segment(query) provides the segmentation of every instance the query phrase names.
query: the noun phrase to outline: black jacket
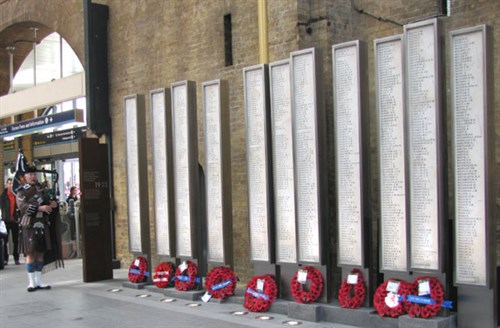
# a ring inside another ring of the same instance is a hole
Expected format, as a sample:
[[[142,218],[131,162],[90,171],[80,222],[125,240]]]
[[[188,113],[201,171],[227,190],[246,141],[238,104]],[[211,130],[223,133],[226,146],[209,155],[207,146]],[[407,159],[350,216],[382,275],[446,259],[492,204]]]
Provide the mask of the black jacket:
[[[17,222],[19,218],[19,210],[18,210],[16,202],[14,202],[15,209],[14,210],[14,217],[12,218],[10,213],[10,204],[11,206],[7,192],[7,187],[0,196],[0,202],[2,219],[7,223],[13,222]]]

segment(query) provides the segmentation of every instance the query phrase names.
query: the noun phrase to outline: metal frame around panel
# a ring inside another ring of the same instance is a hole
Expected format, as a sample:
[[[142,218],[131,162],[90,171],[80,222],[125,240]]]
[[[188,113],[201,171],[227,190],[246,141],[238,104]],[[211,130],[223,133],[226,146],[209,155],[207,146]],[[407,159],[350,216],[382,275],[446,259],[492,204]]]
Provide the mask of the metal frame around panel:
[[[250,259],[254,262],[274,263],[275,258],[273,242],[274,238],[273,220],[271,216],[273,212],[272,207],[272,179],[269,178],[272,171],[272,167],[270,161],[270,153],[271,141],[269,136],[270,126],[270,111],[269,96],[268,92],[269,88],[269,80],[267,64],[260,64],[249,67],[243,69],[243,78],[245,113],[245,126],[246,150],[247,176],[250,176],[250,169],[248,166],[249,161],[248,142],[249,138],[248,133],[248,126],[247,95],[246,74],[251,71],[258,70],[262,70],[263,88],[264,94],[265,126],[262,127],[265,137],[266,150],[265,151],[265,162],[266,178],[267,182],[266,189],[267,194],[266,201],[267,229],[267,234],[266,238],[268,243],[267,247],[269,256],[266,260],[255,260],[254,254],[252,254],[251,245],[250,246]],[[248,185],[247,201],[249,208],[249,223],[251,219],[250,214],[250,193],[251,191]],[[250,239],[251,235],[252,231],[250,231]]]
[[[452,37],[466,34],[480,32],[482,33],[483,51],[483,82],[484,90],[483,97],[484,104],[483,113],[484,127],[484,142],[483,149],[485,160],[484,174],[485,184],[485,239],[486,277],[486,285],[474,284],[469,284],[457,281],[456,272],[456,262],[454,265],[454,282],[455,286],[485,286],[490,288],[496,284],[494,282],[496,274],[496,253],[495,230],[496,211],[495,186],[495,145],[494,106],[494,75],[490,65],[493,63],[493,38],[491,26],[483,25],[452,31],[450,33],[450,46],[453,46]],[[456,156],[455,121],[456,123],[455,110],[455,72],[452,65],[450,69],[451,82],[452,128],[453,132],[452,143],[452,157],[454,160]],[[457,222],[455,212],[454,233],[457,232],[456,226]],[[456,162],[454,162],[455,185],[456,183]],[[456,254],[456,244],[454,244],[454,254]],[[456,198],[456,190],[454,187],[454,193]],[[453,54],[453,48],[450,53]],[[453,59],[453,55],[449,56]]]
[[[404,61],[405,46],[403,34],[392,36],[374,40],[374,60],[375,70],[376,92],[376,101],[378,121],[377,139],[379,143],[378,151],[379,159],[379,168],[382,168],[382,160],[380,142],[381,144],[380,132],[383,128],[381,118],[379,104],[380,87],[378,81],[379,74],[378,61],[378,55],[377,50],[379,45],[399,41],[401,47],[401,51],[400,55],[401,59],[401,66],[402,102],[403,106],[402,110],[403,120],[403,145],[406,150],[406,131],[405,133],[406,121],[405,74]],[[410,227],[408,218],[409,214],[408,181],[408,168],[406,156],[406,151],[405,149],[403,155],[403,160],[405,163],[404,169],[405,187],[405,226],[406,232],[405,236],[406,254],[406,267],[404,271],[387,268],[383,268],[383,256],[382,241],[383,237],[382,232],[382,216],[383,218],[382,205],[380,208],[379,237],[380,244],[379,248],[380,268],[380,272],[407,272],[409,267],[410,250],[408,244]],[[381,192],[382,175],[380,171],[379,183]]]
[[[276,151],[274,127],[275,118],[273,106],[274,93],[273,92],[273,68],[287,65],[289,68],[289,76],[290,82],[288,86],[290,91],[290,116],[293,112],[292,108],[291,79],[291,71],[290,59],[283,60],[269,63],[269,83],[270,97],[271,119],[272,156],[273,162],[273,185],[275,189],[277,184],[276,181],[277,174],[276,173],[276,166],[278,162],[276,158]],[[295,257],[295,261],[291,262],[282,261],[279,256],[279,249],[281,246],[278,241],[278,223],[277,225],[278,218],[276,210],[278,202],[276,198],[278,190],[274,190],[274,206],[275,228],[275,246],[276,264],[284,264],[297,263],[297,248],[296,215],[293,216],[295,241],[294,245]],[[295,214],[295,181],[293,181],[293,187],[291,191],[294,198],[294,204],[293,209]],[[291,137],[292,147],[292,157],[293,155],[293,131]],[[293,163],[293,156],[292,158],[292,165]]]
[[[367,242],[365,242],[367,235],[370,236],[369,221],[364,217],[368,214],[369,204],[368,193],[363,190],[370,190],[368,177],[369,177],[368,145],[368,133],[362,133],[365,131],[369,131],[368,126],[368,111],[364,109],[366,106],[362,100],[366,94],[366,89],[365,85],[366,81],[361,74],[367,71],[366,67],[360,67],[364,65],[363,61],[365,50],[364,43],[358,40],[348,42],[332,46],[332,70],[333,76],[332,83],[333,87],[334,121],[334,130],[338,132],[337,105],[335,59],[335,51],[343,48],[356,47],[357,53],[358,94],[358,118],[359,116],[358,127],[359,132],[360,170],[359,174],[360,182],[360,217],[361,241],[361,263],[355,264],[338,262],[338,266],[361,267],[367,267],[369,257],[368,252],[370,248]],[[337,212],[338,210],[339,166],[336,162],[335,168],[336,176],[337,204]],[[338,148],[335,144],[335,157],[337,161]],[[340,242],[337,243],[337,253],[340,253]],[[340,223],[338,212],[337,213],[337,228]],[[340,232],[340,228],[336,231]]]
[[[155,224],[156,234],[155,232],[157,254],[171,257],[175,256],[175,208],[172,176],[173,178],[172,130],[171,103],[170,89],[166,88],[161,88],[150,91],[150,106],[151,128],[151,141],[153,164],[152,162],[153,176],[156,177],[158,170],[163,169],[158,165],[155,136],[155,124],[153,124],[154,116],[154,108],[153,99],[155,94],[160,94],[164,100],[163,115],[165,124],[163,137],[165,141],[165,152],[166,162],[164,167],[167,185],[166,187],[167,207],[167,213],[164,214],[158,213],[156,194],[160,191],[155,189],[155,185],[153,182],[153,189],[154,195],[153,200],[155,220]],[[161,215],[166,215],[168,224],[168,241],[169,252],[165,254],[158,252],[158,246],[160,243],[159,236],[158,217]]]
[[[180,255],[176,246],[176,256],[183,259],[197,259],[201,260],[201,254],[199,254],[199,245],[200,241],[198,237],[197,229],[200,229],[198,224],[200,212],[199,184],[198,149],[197,122],[196,89],[196,82],[186,80],[177,82],[171,84],[171,96],[172,126],[173,160],[174,194],[176,198],[175,187],[177,180],[175,169],[176,154],[175,125],[174,113],[175,109],[175,95],[174,88],[185,85],[186,87],[186,103],[187,137],[188,159],[189,199],[190,219],[191,255]],[[175,213],[176,222],[179,214],[176,208]],[[173,205],[176,206],[176,200]],[[176,233],[176,242],[178,237]]]
[[[208,130],[206,116],[205,87],[215,85],[218,87],[219,103],[219,131],[220,145],[219,149],[220,157],[220,164],[219,171],[221,179],[219,182],[221,185],[221,202],[222,226],[217,228],[222,229],[223,241],[223,262],[210,259],[209,251],[207,249],[207,261],[216,264],[233,266],[233,246],[232,211],[231,165],[230,133],[229,112],[229,99],[228,82],[224,80],[214,80],[208,81],[202,83],[202,94],[204,114],[205,144],[205,160],[207,160],[208,148],[206,134]],[[208,165],[205,165],[205,177],[206,181],[205,185],[206,191],[207,209],[208,207],[209,194],[208,181]],[[210,248],[210,242],[207,237],[207,247]],[[208,223],[208,209],[207,211],[207,225]],[[207,228],[207,233],[210,231]]]
[[[291,101],[292,109],[292,122],[294,161],[294,169],[296,218],[297,262],[303,264],[321,265],[325,264],[326,250],[325,242],[327,233],[326,224],[328,217],[328,212],[326,200],[327,194],[327,179],[320,176],[325,176],[326,170],[326,118],[323,97],[323,86],[321,77],[322,73],[322,57],[319,49],[313,48],[309,48],[293,52],[290,55],[291,93],[292,97]],[[294,58],[306,54],[312,54],[314,61],[314,89],[315,125],[316,173],[316,182],[317,190],[316,194],[318,205],[318,211],[317,215],[318,225],[318,255],[319,261],[305,261],[300,258],[299,232],[299,219],[297,195],[300,191],[297,186],[297,155],[296,142],[297,138],[296,133],[295,96]]]
[[[439,19],[435,18],[428,20],[406,25],[404,26],[405,70],[405,79],[406,125],[406,137],[407,142],[406,146],[408,169],[409,174],[408,185],[410,228],[410,237],[409,241],[410,247],[410,253],[409,264],[411,270],[419,272],[443,272],[447,258],[445,260],[444,249],[447,247],[446,242],[445,221],[447,220],[444,199],[448,196],[444,193],[446,186],[443,172],[447,171],[446,162],[446,154],[447,146],[445,138],[446,134],[446,126],[443,113],[443,98],[441,94],[442,86],[442,75],[440,68],[442,63],[441,46],[441,25]],[[411,237],[412,233],[411,228],[411,182],[411,174],[410,147],[411,143],[410,132],[411,127],[409,93],[409,70],[408,63],[409,51],[407,33],[408,30],[420,28],[429,25],[433,26],[434,32],[433,34],[435,46],[434,57],[435,86],[436,124],[436,153],[437,198],[437,203],[438,227],[440,231],[438,233],[438,269],[421,268],[412,266],[412,262],[411,255],[412,249]]]
[[[136,122],[137,152],[138,177],[139,190],[137,190],[138,197],[132,201],[128,183],[127,191],[129,228],[129,252],[137,254],[149,254],[150,250],[149,212],[148,199],[148,190],[146,142],[145,107],[145,102],[144,95],[138,94],[125,96],[123,101],[124,111],[124,125],[126,128],[128,119],[127,115],[126,104],[128,100],[135,100]],[[131,246],[130,225],[130,210],[131,206],[138,206],[140,218],[140,240],[141,250],[133,250]],[[128,162],[130,157],[126,154],[127,181],[129,181]],[[129,141],[126,135],[125,140],[127,146]],[[143,172],[142,177],[140,169],[142,166]],[[125,129],[125,134],[130,132]]]

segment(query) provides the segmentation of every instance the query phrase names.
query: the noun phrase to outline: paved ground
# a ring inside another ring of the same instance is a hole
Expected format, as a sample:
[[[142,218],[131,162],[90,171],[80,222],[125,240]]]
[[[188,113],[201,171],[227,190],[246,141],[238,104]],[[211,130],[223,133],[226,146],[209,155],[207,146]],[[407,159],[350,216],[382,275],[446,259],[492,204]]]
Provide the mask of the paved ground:
[[[241,304],[235,304],[210,302],[206,303],[200,302],[201,306],[188,308],[187,304],[194,302],[179,299],[170,303],[160,302],[165,298],[162,294],[122,287],[127,280],[127,269],[114,270],[114,279],[95,283],[83,283],[82,274],[82,261],[78,260],[65,260],[65,269],[59,269],[45,274],[42,280],[52,286],[52,290],[40,290],[30,293],[26,292],[27,276],[24,264],[17,265],[10,264],[0,271],[0,328],[63,327],[67,328],[88,327],[96,328],[185,327],[270,327],[288,327],[283,323],[290,319],[283,315],[272,313],[266,313],[273,319],[264,321],[256,318],[263,314],[251,313],[241,316],[231,315],[232,311],[245,311]],[[303,321],[299,326],[304,328],[321,327],[348,328],[352,326],[322,322],[318,323]],[[120,292],[113,293],[108,290],[116,288],[121,289]],[[142,294],[151,295],[144,298],[137,296]]]

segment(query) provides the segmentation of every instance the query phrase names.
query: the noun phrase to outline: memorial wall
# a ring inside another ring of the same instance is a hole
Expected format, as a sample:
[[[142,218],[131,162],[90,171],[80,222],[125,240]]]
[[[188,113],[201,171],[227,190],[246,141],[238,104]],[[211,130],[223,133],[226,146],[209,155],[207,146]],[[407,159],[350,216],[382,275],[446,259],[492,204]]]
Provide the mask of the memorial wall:
[[[269,65],[259,64],[256,1],[211,1],[201,11],[196,0],[172,6],[160,0],[149,6],[134,2],[124,7],[118,2],[101,0],[111,8],[109,21],[110,107],[113,125],[114,230],[116,256],[126,268],[139,255],[146,255],[152,268],[165,259],[181,264],[189,259],[209,268],[223,264],[236,272],[243,285],[257,273],[271,271],[279,277],[281,298],[294,301],[293,279],[304,275],[305,267],[312,267],[322,274],[325,292],[318,297],[317,304],[337,306],[345,278],[347,288],[366,283],[368,300],[359,305],[368,309],[376,295],[398,293],[403,280],[423,289],[442,283],[444,299],[454,301],[458,311],[440,308],[438,318],[455,317],[460,327],[479,317],[487,327],[496,319],[497,311],[498,215],[496,200],[500,192],[495,173],[498,162],[495,156],[498,107],[493,98],[500,90],[493,82],[500,69],[493,51],[500,42],[492,36],[499,28],[500,7],[495,1],[473,2],[453,0],[446,3],[424,0],[417,6],[404,1],[267,1]],[[13,33],[10,25],[29,20],[37,20],[70,40],[78,55],[83,53],[83,33],[78,14],[81,3],[47,4],[48,12],[36,1],[26,0],[33,8],[10,1],[0,3],[0,33]],[[224,16],[230,14],[233,64],[226,64]],[[207,227],[198,224],[204,195]],[[324,311],[322,319],[333,320],[342,314]],[[1,90],[5,90],[6,68],[1,67]],[[71,17],[60,14],[69,5]],[[307,272],[305,281],[317,276]],[[381,293],[375,289],[387,282]]]
[[[404,34],[374,40],[377,122],[380,201],[380,230],[375,234],[373,210],[370,205],[369,114],[366,110],[366,55],[364,43],[360,40],[332,45],[333,99],[333,126],[326,125],[320,77],[322,72],[319,51],[314,48],[291,52],[289,59],[243,68],[243,78],[248,196],[248,228],[250,257],[256,278],[268,274],[276,279],[278,297],[298,302],[332,304],[323,310],[326,318],[331,310],[341,317],[348,314],[338,311],[342,308],[374,307],[381,317],[405,314],[426,318],[440,315],[444,326],[477,322],[488,324],[496,322],[496,300],[495,237],[491,231],[494,217],[491,158],[494,154],[491,123],[491,81],[485,71],[490,60],[490,28],[483,26],[452,32],[452,145],[456,212],[454,228],[448,216],[452,204],[447,203],[447,126],[443,99],[441,22],[437,18],[403,26]],[[199,189],[197,165],[195,84],[188,81],[172,83],[171,109],[164,103],[170,91],[160,88],[159,97],[151,91],[155,169],[155,191],[164,197],[163,201],[155,198],[157,255],[169,256],[184,271],[194,264],[206,268],[206,262],[233,267],[232,218],[229,185],[222,176],[230,171],[227,126],[227,85],[225,81],[203,82],[206,190]],[[141,97],[125,98],[127,137],[127,169],[130,186],[138,191],[139,143],[138,124],[144,124]],[[131,251],[151,258],[148,249],[140,246],[149,224],[132,211],[129,216]],[[326,169],[335,167],[336,190],[335,215],[329,215],[326,206]],[[325,142],[326,130],[334,130],[334,165],[325,166],[328,149]],[[333,223],[337,233],[336,249],[328,248],[324,228]],[[339,284],[333,277],[338,268],[345,279],[338,293],[339,309],[332,301],[332,293]],[[169,197],[174,199],[175,224],[167,216]],[[207,217],[200,216],[204,203],[195,195],[206,191]],[[379,241],[378,260],[373,259],[372,240]],[[466,308],[461,313],[449,315],[454,303]],[[259,290],[248,289],[247,293],[263,296],[263,279]],[[173,163],[170,173],[166,158],[171,146]],[[479,305],[482,298],[494,300],[488,307]],[[172,225],[174,229],[175,251],[170,249]],[[129,199],[139,201],[137,192],[129,193]],[[208,302],[212,296],[208,290],[201,300]],[[347,290],[356,289],[353,299]],[[198,238],[206,234],[206,243]],[[172,115],[165,119],[166,110]],[[308,314],[312,308],[303,308]]]

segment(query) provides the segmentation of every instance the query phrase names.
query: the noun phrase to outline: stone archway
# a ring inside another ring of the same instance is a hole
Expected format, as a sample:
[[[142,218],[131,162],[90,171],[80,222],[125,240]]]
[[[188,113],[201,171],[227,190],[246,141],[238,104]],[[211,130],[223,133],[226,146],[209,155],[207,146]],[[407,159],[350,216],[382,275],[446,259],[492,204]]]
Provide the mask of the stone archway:
[[[53,0],[49,1],[29,0],[21,1],[0,1],[0,97],[8,94],[10,83],[10,72],[9,55],[6,48],[15,45],[14,58],[14,76],[19,69],[25,59],[33,49],[33,32],[30,28],[37,27],[37,41],[42,40],[51,33],[56,32],[66,40],[77,56],[81,63],[85,63],[84,50],[83,2],[79,0]],[[0,181],[4,180],[3,154],[0,150]],[[3,149],[3,139],[0,139],[0,149]],[[15,42],[22,40],[29,42]]]
[[[6,47],[12,46],[16,48],[13,52],[14,66],[14,76],[24,60],[33,49],[33,28],[37,28],[37,38],[38,42],[53,32],[50,28],[39,23],[31,22],[24,22],[12,25],[0,32],[0,62],[4,63],[0,69],[0,95],[3,95],[7,93],[9,89],[9,55]]]
[[[22,1],[9,1],[0,3],[0,96],[4,95],[8,92],[9,86],[9,57],[6,48],[15,44],[14,59],[14,75],[26,57],[32,49],[32,44],[29,42],[15,42],[19,40],[33,41],[33,36],[32,27],[38,28],[37,35],[37,40],[40,41],[52,32],[56,32],[64,38],[76,54],[82,64],[85,62],[84,53],[83,1],[53,0],[49,1],[27,0]]]

